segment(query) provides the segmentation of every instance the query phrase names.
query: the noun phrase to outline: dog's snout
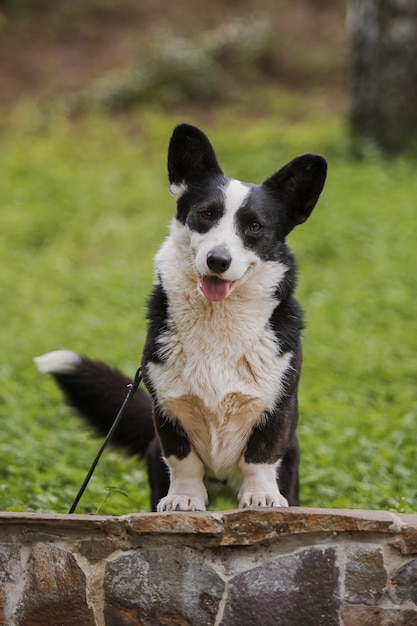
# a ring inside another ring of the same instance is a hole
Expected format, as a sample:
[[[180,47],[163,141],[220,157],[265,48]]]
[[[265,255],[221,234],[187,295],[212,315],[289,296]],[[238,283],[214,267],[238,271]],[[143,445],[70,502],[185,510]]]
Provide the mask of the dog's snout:
[[[227,271],[231,265],[232,259],[230,252],[224,248],[216,248],[207,253],[207,265],[209,269],[218,274],[221,274]]]

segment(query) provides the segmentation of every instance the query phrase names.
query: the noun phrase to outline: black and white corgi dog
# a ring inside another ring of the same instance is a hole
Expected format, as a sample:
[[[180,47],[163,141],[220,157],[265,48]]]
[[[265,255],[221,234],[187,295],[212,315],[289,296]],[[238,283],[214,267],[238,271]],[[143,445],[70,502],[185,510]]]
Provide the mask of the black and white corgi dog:
[[[325,182],[327,166],[323,157],[309,153],[294,159],[259,184],[249,184],[224,176],[208,137],[195,127],[184,123],[175,128],[169,145],[168,164],[170,190],[178,205],[166,239],[155,257],[156,279],[148,307],[148,331],[142,359],[143,378],[150,395],[140,389],[115,435],[115,442],[146,457],[154,511],[205,510],[208,500],[207,489],[212,479],[229,482],[236,490],[239,507],[277,507],[298,504],[298,475],[299,449],[295,432],[298,418],[297,393],[302,357],[301,345],[302,313],[293,295],[296,283],[296,265],[285,239],[295,226],[307,220],[317,202]],[[35,359],[40,370],[53,375],[73,407],[100,430],[106,433],[124,398],[129,380],[115,369],[68,351],[56,351]]]

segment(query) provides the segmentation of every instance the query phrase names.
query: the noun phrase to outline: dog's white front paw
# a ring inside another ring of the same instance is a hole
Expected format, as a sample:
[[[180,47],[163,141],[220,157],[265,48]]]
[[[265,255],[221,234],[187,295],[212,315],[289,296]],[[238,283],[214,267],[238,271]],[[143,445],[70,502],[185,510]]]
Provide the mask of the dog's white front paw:
[[[275,507],[288,507],[288,500],[278,492],[273,493],[263,492],[244,492],[239,495],[239,508]]]
[[[157,506],[157,512],[176,511],[206,511],[205,502],[201,498],[195,497],[190,497],[183,495],[168,495],[160,500]]]
[[[242,484],[238,496],[239,508],[276,507],[288,507],[288,502],[284,496],[280,493],[277,482],[277,464],[256,464],[248,463],[242,458],[240,465],[243,477]]]
[[[173,511],[205,511],[208,500],[206,489],[203,482],[204,466],[198,457],[192,449],[186,458],[182,459],[178,459],[172,456],[166,459],[170,469],[171,478],[169,491],[167,495],[158,502],[157,509],[158,512]]]

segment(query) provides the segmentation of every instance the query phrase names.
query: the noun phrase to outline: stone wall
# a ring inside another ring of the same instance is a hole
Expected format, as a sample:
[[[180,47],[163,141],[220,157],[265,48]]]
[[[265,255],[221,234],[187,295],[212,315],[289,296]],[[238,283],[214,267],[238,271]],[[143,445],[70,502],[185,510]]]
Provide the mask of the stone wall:
[[[112,517],[1,513],[0,518],[0,626],[183,626],[190,625],[261,626],[417,626],[417,515],[398,515],[386,512],[295,509],[256,510],[206,513],[137,514],[118,518]]]

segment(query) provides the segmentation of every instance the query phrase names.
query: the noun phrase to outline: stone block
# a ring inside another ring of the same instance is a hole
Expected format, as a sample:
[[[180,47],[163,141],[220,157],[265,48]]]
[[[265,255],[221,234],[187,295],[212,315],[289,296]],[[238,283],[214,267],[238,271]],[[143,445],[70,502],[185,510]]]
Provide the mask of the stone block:
[[[0,626],[7,626],[7,623],[5,613],[6,598],[4,590],[0,587]]]
[[[97,563],[108,558],[111,554],[119,549],[118,544],[114,539],[109,538],[91,539],[92,538],[79,542],[75,545],[75,549],[85,558],[92,563]]]
[[[417,604],[417,559],[413,559],[395,571],[391,578],[393,589],[391,593],[391,598],[394,603],[400,604],[409,600],[416,604]]]
[[[402,530],[400,546],[401,546],[401,552],[406,555],[409,554],[417,554],[417,529],[414,525],[413,527],[407,527]]]
[[[417,626],[417,612],[408,608],[398,609],[375,607],[359,605],[348,605],[342,605],[340,614],[341,618],[341,624],[344,626]]]
[[[373,548],[367,549],[358,548],[349,551],[346,565],[345,578],[345,591],[344,598],[349,602],[355,604],[360,604],[375,605],[381,600],[387,581],[387,573],[384,564],[382,550]]]
[[[334,626],[339,626],[338,610],[340,601],[339,582],[339,572],[336,562],[336,554],[333,548],[311,548],[295,554],[280,557],[236,576],[231,580],[221,626],[253,626],[258,623],[264,626]]]
[[[213,626],[224,591],[225,583],[208,563],[204,559],[201,553],[188,547],[163,547],[159,549],[155,546],[153,550],[149,549],[126,553],[107,563],[104,582],[105,602],[104,614],[106,626],[164,626],[184,626],[197,624],[201,626]]]
[[[318,509],[309,509],[294,507],[278,509],[244,510],[225,512],[221,514],[223,529],[221,540],[222,545],[253,545],[257,543],[285,538],[286,535],[321,534],[326,533],[330,536],[336,533],[349,533],[356,532],[383,535],[397,534],[400,530],[396,526],[394,517],[391,513],[378,511],[365,511]]]
[[[37,543],[34,547],[28,561],[25,577],[24,591],[17,610],[15,618],[15,626],[73,626],[77,624],[84,626],[96,626],[92,610],[88,607],[86,597],[86,580],[73,555],[69,552],[51,544]]]

